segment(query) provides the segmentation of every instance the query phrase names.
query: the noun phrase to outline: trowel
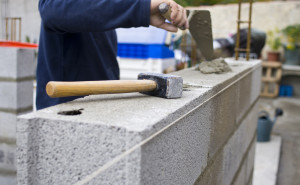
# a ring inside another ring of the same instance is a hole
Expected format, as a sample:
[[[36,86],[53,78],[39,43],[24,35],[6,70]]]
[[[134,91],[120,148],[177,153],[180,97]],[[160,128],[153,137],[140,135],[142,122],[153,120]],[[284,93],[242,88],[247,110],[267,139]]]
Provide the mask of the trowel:
[[[189,30],[191,34],[195,41],[198,48],[207,61],[210,61],[214,59],[213,39],[212,34],[212,29],[210,12],[207,10],[189,10],[187,14],[188,19],[190,27]],[[163,3],[159,5],[159,10],[163,17],[171,22],[171,8],[168,3]],[[186,28],[179,28],[183,30]]]

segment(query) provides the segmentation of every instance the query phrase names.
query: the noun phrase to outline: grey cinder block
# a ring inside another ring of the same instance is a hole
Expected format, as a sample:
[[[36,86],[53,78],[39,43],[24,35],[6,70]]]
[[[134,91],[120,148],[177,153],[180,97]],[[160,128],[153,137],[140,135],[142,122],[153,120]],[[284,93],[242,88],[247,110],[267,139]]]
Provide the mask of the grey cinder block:
[[[30,107],[32,107],[33,103],[33,82],[34,81],[30,80],[28,81],[16,82],[12,82],[0,81],[0,108],[3,109],[8,109],[13,111],[17,111],[18,109],[22,109]]]
[[[0,185],[16,185],[17,183],[17,179],[15,174],[0,174]]]
[[[17,115],[13,113],[1,112],[0,113],[0,140],[15,140],[16,136],[16,129]]]
[[[101,182],[108,184],[185,184],[212,182],[230,184],[234,177],[246,151],[244,145],[251,141],[245,135],[247,121],[241,121],[241,126],[236,125],[237,110],[235,105],[239,101],[239,82],[234,83],[243,74],[252,69],[254,65],[260,65],[258,60],[253,65],[247,64],[232,65],[233,72],[222,75],[204,75],[193,69],[187,69],[173,74],[182,77],[187,85],[180,99],[166,99],[135,93],[112,95],[96,95],[83,98],[68,103],[55,106],[25,115],[19,117],[17,125],[17,142],[18,184],[75,184],[94,172],[100,172],[90,179],[89,184],[97,184]],[[58,114],[75,110],[79,114],[70,116]],[[242,104],[250,109],[251,105],[250,101]],[[244,91],[250,91],[251,87],[245,86]],[[214,179],[210,174],[215,174]],[[251,73],[246,77],[251,77]]]
[[[0,78],[18,79],[26,77],[31,77],[35,76],[34,66],[35,64],[35,58],[34,53],[35,51],[31,49],[23,49],[4,47],[0,47]]]
[[[0,171],[5,172],[16,172],[16,167],[15,152],[16,146],[14,145],[10,145],[2,143],[0,143]]]

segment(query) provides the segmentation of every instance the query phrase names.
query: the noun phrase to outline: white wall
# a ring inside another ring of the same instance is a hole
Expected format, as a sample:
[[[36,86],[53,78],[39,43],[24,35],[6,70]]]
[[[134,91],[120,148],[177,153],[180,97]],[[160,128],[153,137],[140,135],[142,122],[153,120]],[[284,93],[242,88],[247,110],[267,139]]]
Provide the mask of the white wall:
[[[252,27],[260,30],[265,31],[271,30],[277,27],[277,28],[281,29],[288,25],[293,24],[300,24],[300,1],[274,1],[272,2],[261,2],[253,4],[252,23]],[[199,8],[208,10],[211,12],[213,29],[214,38],[226,37],[230,34],[236,33],[237,29],[237,18],[238,4],[230,4],[228,5],[204,6]],[[242,6],[242,20],[248,20],[249,10],[249,3],[244,3]],[[243,24],[242,23],[243,27],[247,27],[247,24]]]
[[[1,39],[4,39],[5,23],[4,21],[5,17],[22,17],[22,41],[25,41],[26,36],[30,36],[29,37],[32,43],[35,39],[37,42],[39,38],[40,26],[40,18],[38,10],[38,1],[40,0],[1,0],[1,11],[5,12],[6,13],[1,13],[1,27],[0,31]],[[4,6],[7,1],[6,5],[8,6]]]

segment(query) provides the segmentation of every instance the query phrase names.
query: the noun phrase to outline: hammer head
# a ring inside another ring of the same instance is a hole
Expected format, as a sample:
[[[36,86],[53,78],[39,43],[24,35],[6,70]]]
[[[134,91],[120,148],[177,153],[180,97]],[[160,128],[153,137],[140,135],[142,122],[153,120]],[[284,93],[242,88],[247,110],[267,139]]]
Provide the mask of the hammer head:
[[[138,80],[152,80],[156,82],[157,84],[157,88],[153,91],[147,92],[143,92],[143,94],[144,94],[161,97],[169,99],[180,98],[182,95],[183,85],[183,81],[182,77],[177,76],[173,75],[164,74],[152,73],[140,73],[138,76]]]

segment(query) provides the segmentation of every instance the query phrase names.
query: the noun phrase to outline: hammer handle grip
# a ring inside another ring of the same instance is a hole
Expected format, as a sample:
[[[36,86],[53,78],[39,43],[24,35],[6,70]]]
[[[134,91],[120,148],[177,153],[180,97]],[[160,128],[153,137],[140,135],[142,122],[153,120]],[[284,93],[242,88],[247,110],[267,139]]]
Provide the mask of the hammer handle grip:
[[[46,87],[46,91],[49,96],[53,98],[63,97],[76,96],[83,96],[97,94],[110,94],[119,93],[142,92],[146,92],[156,90],[157,86],[156,82],[151,80],[114,80],[110,81],[92,81],[70,82],[56,82],[52,81],[48,83]]]

